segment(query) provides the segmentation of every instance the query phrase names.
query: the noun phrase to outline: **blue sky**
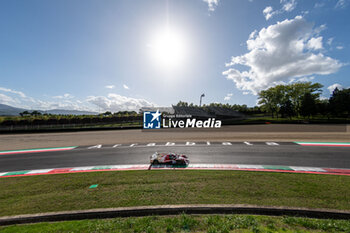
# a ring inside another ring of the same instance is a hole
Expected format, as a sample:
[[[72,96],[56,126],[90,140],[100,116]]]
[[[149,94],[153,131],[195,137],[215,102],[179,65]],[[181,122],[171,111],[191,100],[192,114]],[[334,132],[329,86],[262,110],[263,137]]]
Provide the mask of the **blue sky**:
[[[316,1],[286,0],[145,0],[83,1],[75,0],[45,1],[2,0],[0,4],[0,103],[32,109],[52,109],[56,108],[103,111],[136,110],[146,105],[170,106],[180,100],[199,104],[199,95],[205,93],[204,103],[216,102],[254,106],[257,101],[257,92],[276,84],[310,80],[324,84],[323,96],[327,98],[334,87],[350,87],[349,71],[350,53],[350,0],[320,0]]]

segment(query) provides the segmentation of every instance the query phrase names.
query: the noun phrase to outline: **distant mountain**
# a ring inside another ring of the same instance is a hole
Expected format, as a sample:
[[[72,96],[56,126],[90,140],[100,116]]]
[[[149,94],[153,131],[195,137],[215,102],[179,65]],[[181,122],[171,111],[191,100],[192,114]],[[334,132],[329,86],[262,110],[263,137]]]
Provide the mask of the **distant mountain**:
[[[40,111],[40,112],[49,114],[53,114],[68,115],[96,115],[99,113],[95,112],[84,111],[72,110],[56,109],[52,109],[54,110]]]
[[[3,104],[0,104],[0,115],[6,115],[8,116],[19,115],[19,113],[20,113],[26,110],[27,109],[17,108],[7,105]]]
[[[70,115],[95,115],[99,114],[96,112],[82,111],[74,110],[54,109],[52,110],[43,111],[41,110],[36,110],[44,114],[51,114]],[[35,110],[30,110],[26,109],[18,108],[3,104],[0,104],[0,115],[5,116],[15,116],[20,114],[21,112],[26,111],[30,112]]]

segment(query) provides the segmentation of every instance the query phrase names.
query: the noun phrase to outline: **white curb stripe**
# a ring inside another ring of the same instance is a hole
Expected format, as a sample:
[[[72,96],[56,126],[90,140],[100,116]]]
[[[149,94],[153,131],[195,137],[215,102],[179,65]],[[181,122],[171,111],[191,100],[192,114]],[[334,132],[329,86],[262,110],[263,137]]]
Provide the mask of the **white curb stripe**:
[[[39,170],[33,170],[25,174],[34,174],[47,173],[55,169],[41,169]]]
[[[72,171],[80,171],[91,170],[96,166],[90,166],[88,167],[77,167],[70,170]]]
[[[259,165],[238,165],[237,164],[238,168],[243,169],[264,169],[263,166]]]
[[[212,164],[189,164],[189,166],[187,167],[192,168],[213,168],[217,166],[218,165]]]
[[[110,167],[112,168],[110,169],[123,169],[138,168],[143,168],[147,167],[148,169],[149,165],[114,165]]]
[[[133,165],[107,165],[91,166],[68,168],[62,168],[42,169],[22,171],[16,171],[4,172],[0,173],[0,177],[11,173],[14,175],[8,175],[11,176],[34,175],[47,174],[54,174],[56,170],[66,170],[63,172],[61,171],[57,173],[72,173],[82,171],[90,172],[91,171],[103,170],[107,171],[109,170],[113,171],[120,170],[146,170],[151,166],[148,164],[135,164]],[[279,166],[265,165],[257,165],[235,164],[191,164],[186,168],[191,169],[206,169],[229,170],[239,170],[250,169],[260,171],[268,170],[269,171],[274,171],[272,170],[280,171]],[[284,171],[287,172],[313,172],[329,174],[350,175],[350,169],[337,169],[327,168],[292,166],[283,166],[290,169]],[[152,169],[174,169],[173,167],[169,166],[161,167],[152,167]],[[187,169],[184,167],[175,168],[176,169]],[[338,170],[336,171],[330,171],[332,170]],[[19,174],[13,174],[15,173],[21,173]]]
[[[327,171],[321,168],[313,167],[299,167],[291,166],[292,167],[289,167],[295,171],[306,171],[321,172],[325,172]]]

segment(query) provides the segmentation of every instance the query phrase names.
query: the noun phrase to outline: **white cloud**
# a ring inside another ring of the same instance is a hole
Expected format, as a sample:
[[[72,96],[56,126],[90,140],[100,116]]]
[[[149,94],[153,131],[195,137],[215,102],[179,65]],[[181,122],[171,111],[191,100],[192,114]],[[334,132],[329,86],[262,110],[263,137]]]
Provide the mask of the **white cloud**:
[[[156,105],[144,99],[139,99],[127,97],[112,93],[107,96],[90,96],[87,98],[87,102],[88,102],[95,105],[103,111],[110,111],[114,112],[126,110],[139,112],[138,111],[139,109],[143,107],[153,107]]]
[[[34,100],[29,106],[25,107],[26,108],[42,110],[62,109],[69,110],[91,111],[96,111],[96,109],[91,106],[87,103],[82,102],[77,100],[72,101],[70,100],[46,101],[35,99]]]
[[[219,2],[219,0],[202,0],[208,4],[208,10],[210,11],[214,11],[217,6],[218,6]]]
[[[131,89],[127,86],[128,85],[123,84],[123,88],[127,90]]]
[[[68,93],[65,94],[60,96],[54,96],[51,98],[58,99],[70,99],[74,98],[74,96]]]
[[[323,48],[322,43],[322,39],[323,39],[321,36],[316,38],[311,38],[307,43],[307,47],[311,50],[319,50]]]
[[[341,50],[345,48],[342,46],[337,46],[336,49]]]
[[[314,80],[315,77],[313,76],[309,77],[304,77],[297,79],[294,80],[294,82],[309,82],[313,80]]]
[[[272,14],[276,14],[273,12],[273,8],[271,6],[267,6],[263,11],[263,13],[265,17],[266,20],[268,20],[274,15]]]
[[[23,92],[19,91],[17,91],[10,89],[2,87],[0,87],[0,91],[7,92],[19,95],[20,97],[25,98],[26,96]]]
[[[4,104],[9,105],[16,103],[16,101],[12,98],[4,94],[1,94],[0,92],[0,104]]]
[[[106,85],[105,88],[110,89],[114,89],[115,87],[115,85]]]
[[[285,0],[281,0],[281,3],[285,3],[284,4],[282,8],[284,11],[289,12],[293,11],[295,8],[297,4],[298,3],[294,0],[288,0],[290,1]]]
[[[332,45],[334,38],[335,37],[332,37],[327,40],[327,43],[330,47]]]
[[[226,101],[230,100],[233,95],[234,94],[231,93],[227,94],[224,98],[225,102]]]
[[[235,83],[236,87],[244,91],[249,91],[254,94],[261,90],[292,79],[297,79],[316,74],[325,75],[336,72],[342,65],[339,61],[326,56],[320,52],[315,53],[314,50],[307,47],[311,44],[317,47],[314,42],[309,42],[310,40],[320,42],[322,47],[322,40],[318,39],[318,34],[324,27],[313,28],[313,24],[309,23],[301,16],[298,16],[293,19],[283,21],[262,29],[258,32],[252,33],[247,41],[247,47],[249,52],[240,56],[232,57],[231,62],[225,65],[231,67],[223,73],[227,79],[231,80]],[[250,69],[241,71],[233,67],[236,64],[248,67]]]
[[[274,16],[274,15],[281,14],[285,12],[290,12],[294,10],[296,8],[297,2],[296,0],[280,0],[280,3],[283,4],[281,9],[273,11],[273,9],[271,6],[267,6],[263,11],[263,14],[266,20],[268,20]],[[303,12],[306,14],[309,12]]]
[[[148,106],[149,107],[153,107],[157,105],[148,101],[144,99],[139,99],[127,97],[116,94],[111,93],[106,96],[88,96],[86,99],[80,100],[76,98],[72,95],[68,93],[58,96],[52,97],[53,101],[42,100],[30,97],[25,95],[24,93],[13,90],[7,88],[1,87],[0,91],[4,91],[13,94],[10,96],[0,93],[0,103],[5,104],[16,107],[32,110],[40,110],[63,109],[70,110],[93,111],[97,112],[98,110],[103,111],[118,111],[131,110],[138,111],[140,108]]]
[[[315,28],[314,30],[314,34],[318,36],[321,32],[327,29],[327,28],[326,24],[324,24],[320,25],[320,26]]]
[[[332,94],[336,87],[337,88],[340,90],[343,89],[343,86],[340,84],[336,83],[332,85],[331,85],[327,88],[331,94]]]
[[[323,2],[317,2],[316,4],[315,2],[314,8],[321,8],[326,4]]]
[[[335,6],[336,9],[343,9],[347,7],[348,2],[345,0],[338,0],[338,1]]]

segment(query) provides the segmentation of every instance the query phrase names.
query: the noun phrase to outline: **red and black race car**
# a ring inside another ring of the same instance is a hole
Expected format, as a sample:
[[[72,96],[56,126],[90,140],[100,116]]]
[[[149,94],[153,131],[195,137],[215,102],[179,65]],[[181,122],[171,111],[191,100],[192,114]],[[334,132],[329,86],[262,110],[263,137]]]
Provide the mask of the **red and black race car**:
[[[187,156],[182,154],[166,153],[159,153],[157,152],[152,155],[151,154],[150,161],[151,165],[165,164],[166,165],[187,165],[189,164],[189,160]]]

